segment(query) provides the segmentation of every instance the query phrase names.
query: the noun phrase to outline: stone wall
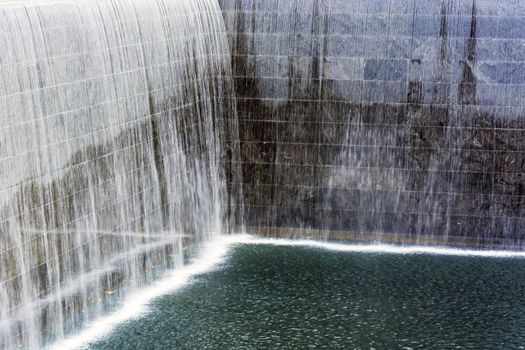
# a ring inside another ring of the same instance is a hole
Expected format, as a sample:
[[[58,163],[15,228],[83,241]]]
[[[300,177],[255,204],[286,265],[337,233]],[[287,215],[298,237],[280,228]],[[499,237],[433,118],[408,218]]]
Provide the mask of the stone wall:
[[[283,232],[284,228],[313,229],[329,237],[376,239],[391,239],[402,242],[464,243],[476,245],[519,246],[525,237],[525,7],[520,1],[463,0],[221,0],[221,5],[230,37],[240,130],[240,144],[243,181],[231,185],[244,187],[246,213],[245,224],[252,230],[265,233]]]

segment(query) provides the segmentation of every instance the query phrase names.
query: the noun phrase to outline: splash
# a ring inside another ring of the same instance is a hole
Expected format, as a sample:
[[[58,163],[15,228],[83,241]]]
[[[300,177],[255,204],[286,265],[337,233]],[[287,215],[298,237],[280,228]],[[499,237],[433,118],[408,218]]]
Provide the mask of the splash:
[[[60,350],[79,349],[111,332],[115,327],[124,322],[141,316],[148,312],[148,305],[152,300],[168,293],[171,293],[187,285],[196,276],[210,271],[218,267],[225,259],[231,246],[232,241],[225,237],[216,237],[206,243],[200,254],[189,264],[181,268],[171,272],[165,277],[146,288],[138,291],[124,300],[121,307],[109,315],[101,318],[90,324],[82,331],[67,338],[63,341],[48,347],[49,350]]]

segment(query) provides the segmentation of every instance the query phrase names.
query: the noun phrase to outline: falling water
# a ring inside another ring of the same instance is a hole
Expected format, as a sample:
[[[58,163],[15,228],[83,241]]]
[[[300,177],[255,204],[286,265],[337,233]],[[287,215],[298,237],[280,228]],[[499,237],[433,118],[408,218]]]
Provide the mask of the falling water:
[[[5,2],[0,3],[0,175],[0,349],[23,348],[34,349],[61,338],[104,313],[108,306],[107,297],[122,296],[126,290],[146,284],[159,271],[182,264],[187,247],[227,230],[230,200],[224,180],[236,172],[225,167],[223,156],[236,132],[233,112],[229,50],[218,4],[211,0],[66,0]]]

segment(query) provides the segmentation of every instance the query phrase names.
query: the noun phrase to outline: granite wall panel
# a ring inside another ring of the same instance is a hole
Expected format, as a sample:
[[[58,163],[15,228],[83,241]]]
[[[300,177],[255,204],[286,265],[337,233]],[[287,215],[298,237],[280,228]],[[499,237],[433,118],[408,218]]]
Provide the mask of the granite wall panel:
[[[271,228],[316,229],[324,236],[349,238],[358,235],[374,239],[474,245],[521,246],[525,237],[524,194],[525,152],[525,5],[513,0],[390,0],[220,0],[229,34],[239,116],[242,182],[230,185],[245,188],[246,227],[271,234]]]

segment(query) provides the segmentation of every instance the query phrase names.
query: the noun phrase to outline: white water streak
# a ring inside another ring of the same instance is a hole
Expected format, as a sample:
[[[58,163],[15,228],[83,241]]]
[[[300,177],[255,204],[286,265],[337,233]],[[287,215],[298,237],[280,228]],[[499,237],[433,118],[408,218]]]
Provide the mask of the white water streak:
[[[122,306],[112,313],[93,322],[80,332],[60,342],[49,347],[48,350],[61,350],[85,348],[90,343],[110,333],[114,328],[120,324],[145,314],[148,310],[148,304],[153,300],[161,296],[174,291],[188,284],[194,276],[205,273],[215,268],[224,260],[233,241],[225,237],[219,237],[206,243],[205,247],[196,259],[190,264],[171,272],[164,278],[146,288],[138,290],[123,301]]]
[[[401,246],[381,244],[338,243],[309,240],[293,240],[283,239],[261,238],[244,234],[242,235],[236,235],[229,238],[232,244],[250,244],[269,245],[298,247],[309,247],[333,251],[343,252],[364,253],[387,254],[398,254],[402,255],[417,254],[455,256],[477,257],[496,258],[525,258],[525,251],[482,250],[452,248],[446,247],[418,246]]]

